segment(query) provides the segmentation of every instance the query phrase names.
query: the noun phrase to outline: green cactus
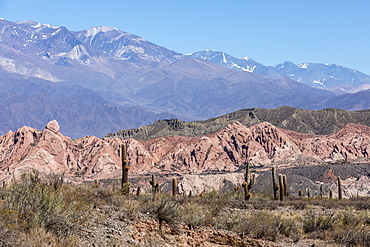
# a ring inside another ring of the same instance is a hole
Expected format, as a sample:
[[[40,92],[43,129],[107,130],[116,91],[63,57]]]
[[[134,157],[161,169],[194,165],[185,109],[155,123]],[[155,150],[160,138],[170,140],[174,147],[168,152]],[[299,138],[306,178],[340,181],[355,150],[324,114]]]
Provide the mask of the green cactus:
[[[309,186],[307,189],[307,197],[310,198],[311,197],[311,193],[309,192],[311,192]]]
[[[122,143],[121,146],[121,154],[122,172],[121,189],[122,193],[127,194],[128,194],[130,189],[130,185],[128,181],[128,172],[130,168],[128,164],[127,157],[126,143]]]
[[[299,197],[302,198],[303,194],[302,195],[302,190],[300,189],[299,188],[298,193]]]
[[[141,192],[141,188],[139,187],[138,187],[136,192],[136,196],[139,196]]]
[[[94,188],[98,188],[99,186],[99,181],[100,180],[96,179],[95,178],[93,186]]]
[[[276,174],[276,168],[274,165],[272,168],[272,180],[273,186],[274,200],[278,200],[278,196],[277,194],[279,187],[277,183]]]
[[[288,194],[287,185],[287,177],[284,173],[283,178],[283,185],[284,189],[283,194],[284,192],[284,197],[287,197],[289,193]]]
[[[175,176],[172,181],[172,196],[175,197],[177,193],[177,179]],[[185,194],[185,191],[184,192]]]
[[[342,193],[342,189],[340,176],[337,177],[338,185],[338,199],[341,200],[342,200],[342,195],[343,197]]]
[[[284,187],[283,176],[282,174],[279,174],[279,178],[280,194],[280,201],[283,201],[284,197],[284,189],[285,191]]]
[[[247,200],[251,198],[252,194],[250,192],[251,188],[254,186],[255,180],[255,175],[254,173],[251,177],[250,175],[249,172],[250,167],[250,163],[248,161],[246,164],[245,180],[243,184],[242,185],[244,189],[244,196],[245,200]]]
[[[322,200],[323,196],[323,186],[321,183],[320,188],[320,197]]]
[[[152,174],[152,178],[150,182],[150,183],[152,186],[152,194],[155,195],[159,190],[159,186],[157,182],[156,183],[156,178],[154,174]]]
[[[329,199],[332,199],[333,197],[333,192],[331,188],[329,191]]]

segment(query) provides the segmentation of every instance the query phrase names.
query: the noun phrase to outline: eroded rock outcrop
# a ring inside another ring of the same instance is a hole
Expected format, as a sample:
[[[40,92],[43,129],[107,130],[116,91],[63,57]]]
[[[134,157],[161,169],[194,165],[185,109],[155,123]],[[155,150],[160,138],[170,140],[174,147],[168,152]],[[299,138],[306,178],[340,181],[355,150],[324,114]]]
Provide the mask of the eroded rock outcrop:
[[[57,121],[51,121],[46,126],[44,130],[40,131],[26,126],[19,129],[15,132],[10,131],[6,134],[0,137],[0,180],[9,179],[29,169],[34,168],[44,172],[64,173],[73,180],[119,178],[121,173],[119,153],[120,142],[126,142],[131,174],[140,174],[154,172],[160,172],[169,173],[174,172],[183,174],[213,172],[232,172],[238,170],[247,160],[255,166],[268,166],[272,164],[276,164],[288,166],[296,163],[313,164],[325,162],[368,162],[370,151],[370,127],[353,124],[348,124],[334,134],[324,136],[304,134],[278,128],[267,122],[260,123],[248,128],[237,122],[228,125],[225,129],[210,135],[195,137],[163,137],[145,141],[131,139],[123,140],[116,138],[108,138],[102,139],[92,136],[88,136],[74,140],[62,135]]]

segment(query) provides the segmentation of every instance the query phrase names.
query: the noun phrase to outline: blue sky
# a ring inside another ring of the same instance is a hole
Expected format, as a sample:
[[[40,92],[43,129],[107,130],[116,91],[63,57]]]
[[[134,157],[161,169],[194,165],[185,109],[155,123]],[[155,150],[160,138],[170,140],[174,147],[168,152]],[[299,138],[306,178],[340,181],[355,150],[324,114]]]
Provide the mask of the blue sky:
[[[370,74],[370,1],[366,0],[262,0],[139,0],[132,1],[120,0],[107,1],[83,0],[33,0],[0,0],[0,16],[11,21],[32,20],[56,26],[64,26],[71,30],[76,31],[82,30],[92,26],[112,26],[124,31],[138,35],[149,41],[184,54],[209,48],[214,50],[223,51],[235,57],[247,56],[265,65],[274,65],[284,61],[291,61],[295,63],[310,62],[332,63],[339,64]]]

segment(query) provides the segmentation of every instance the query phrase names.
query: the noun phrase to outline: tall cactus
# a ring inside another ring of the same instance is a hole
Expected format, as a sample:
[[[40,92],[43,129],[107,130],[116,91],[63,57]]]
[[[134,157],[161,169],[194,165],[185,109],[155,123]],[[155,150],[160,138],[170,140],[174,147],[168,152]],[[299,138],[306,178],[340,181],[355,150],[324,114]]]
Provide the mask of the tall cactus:
[[[287,177],[284,173],[283,178],[283,185],[284,189],[283,194],[284,192],[284,197],[288,197],[289,193],[288,192],[287,186],[288,188],[287,183]]]
[[[250,193],[250,189],[254,186],[255,180],[255,175],[254,173],[251,177],[250,174],[249,170],[250,168],[250,164],[248,161],[246,164],[245,179],[244,183],[242,185],[244,189],[244,196],[245,200],[247,200],[251,198],[252,194]]]
[[[127,152],[126,145],[127,144],[123,143],[121,145],[121,154],[122,172],[121,189],[124,194],[125,194],[129,193],[130,187],[130,185],[128,181],[128,172],[130,168],[128,164],[127,157]]]
[[[310,198],[311,196],[311,191],[309,187],[307,189],[307,197]]]
[[[280,194],[280,201],[283,201],[284,197],[284,188],[283,175],[281,174],[279,174],[279,178]]]
[[[172,181],[172,196],[175,197],[177,193],[177,179],[175,176]]]
[[[337,177],[338,185],[338,199],[341,200],[342,200],[342,189],[340,176]]]
[[[272,180],[273,186],[274,200],[278,200],[278,197],[277,192],[279,188],[278,183],[277,185],[276,172],[276,168],[274,165],[272,168]]]
[[[157,182],[156,183],[156,178],[154,174],[152,174],[152,178],[150,182],[150,183],[152,187],[152,192],[154,196],[158,191],[159,190],[158,186],[159,186]]]

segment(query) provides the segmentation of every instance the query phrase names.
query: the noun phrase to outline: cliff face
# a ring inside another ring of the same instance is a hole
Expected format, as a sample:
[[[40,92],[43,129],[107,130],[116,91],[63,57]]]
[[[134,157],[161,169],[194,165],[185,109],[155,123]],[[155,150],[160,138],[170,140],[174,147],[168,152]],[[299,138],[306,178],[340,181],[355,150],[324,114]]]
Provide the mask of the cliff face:
[[[294,164],[307,165],[319,164],[323,162],[369,162],[370,146],[370,127],[353,124],[348,124],[338,131],[329,135],[315,135],[303,134],[278,128],[267,122],[260,123],[248,128],[237,121],[224,129],[213,134],[196,137],[165,137],[144,141],[131,139],[123,141],[127,144],[127,149],[130,166],[130,175],[143,174],[151,172],[174,173],[205,173],[210,172],[235,171],[247,161],[258,167],[269,166],[276,163],[282,166],[289,166]],[[121,167],[119,155],[121,139],[115,138],[101,139],[93,136],[89,136],[74,140],[62,135],[59,130],[59,126],[56,121],[52,121],[41,131],[28,127],[23,127],[14,132],[10,132],[0,137],[0,180],[10,179],[34,167],[43,172],[65,173],[72,181],[115,178],[119,178],[121,173]]]

